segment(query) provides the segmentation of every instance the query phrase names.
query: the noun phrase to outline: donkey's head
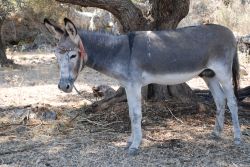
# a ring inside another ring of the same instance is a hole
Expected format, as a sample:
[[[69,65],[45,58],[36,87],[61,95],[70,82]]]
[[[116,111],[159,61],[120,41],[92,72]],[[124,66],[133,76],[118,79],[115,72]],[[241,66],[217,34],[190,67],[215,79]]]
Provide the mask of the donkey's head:
[[[67,93],[71,92],[73,87],[74,82],[76,79],[79,73],[84,66],[86,61],[87,61],[87,55],[84,49],[84,46],[75,26],[69,19],[65,18],[64,21],[65,26],[64,29],[62,29],[48,21],[47,19],[44,19],[44,23],[50,33],[52,33],[59,41],[55,50],[55,54],[60,68],[60,80],[58,86],[58,88]]]

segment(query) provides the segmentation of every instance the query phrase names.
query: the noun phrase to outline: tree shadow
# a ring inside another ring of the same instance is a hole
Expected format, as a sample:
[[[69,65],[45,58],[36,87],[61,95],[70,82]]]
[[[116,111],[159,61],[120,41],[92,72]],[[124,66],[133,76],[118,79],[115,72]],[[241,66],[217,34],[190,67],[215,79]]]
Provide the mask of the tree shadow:
[[[0,135],[0,165],[33,166],[138,166],[229,166],[235,164],[241,166],[247,166],[250,162],[250,138],[247,134],[243,135],[244,143],[238,147],[234,146],[233,141],[231,118],[229,113],[226,113],[225,130],[225,135],[219,140],[214,140],[210,138],[210,132],[212,131],[215,119],[214,106],[205,111],[199,111],[196,105],[192,104],[182,104],[170,101],[163,101],[161,102],[151,102],[143,103],[143,114],[142,127],[144,135],[139,155],[131,158],[124,149],[128,137],[130,133],[130,121],[128,111],[128,106],[126,102],[122,102],[111,106],[105,110],[97,112],[93,110],[87,111],[88,105],[73,108],[69,106],[60,107],[58,120],[54,121],[47,121],[29,126],[28,124],[14,125],[4,128],[0,126],[0,130],[6,132]],[[239,114],[240,121],[245,130],[250,129],[249,119],[244,116],[240,109]],[[79,99],[77,94],[66,96],[58,96],[59,100],[67,102],[73,101],[77,103]],[[92,95],[88,91],[83,92],[85,98]]]

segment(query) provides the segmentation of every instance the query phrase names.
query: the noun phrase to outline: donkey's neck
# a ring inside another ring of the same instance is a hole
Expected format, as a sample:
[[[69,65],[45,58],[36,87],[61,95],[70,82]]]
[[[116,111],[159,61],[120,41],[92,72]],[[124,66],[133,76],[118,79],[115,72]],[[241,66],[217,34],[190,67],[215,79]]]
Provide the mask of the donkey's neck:
[[[86,64],[87,66],[107,75],[111,76],[115,78],[126,77],[124,73],[127,71],[123,68],[124,64],[126,66],[128,55],[123,54],[119,54],[122,49],[124,49],[124,47],[128,47],[128,43],[127,38],[125,35],[118,36],[109,34],[108,33],[94,32],[81,32],[80,36],[83,42],[84,47],[88,56]]]

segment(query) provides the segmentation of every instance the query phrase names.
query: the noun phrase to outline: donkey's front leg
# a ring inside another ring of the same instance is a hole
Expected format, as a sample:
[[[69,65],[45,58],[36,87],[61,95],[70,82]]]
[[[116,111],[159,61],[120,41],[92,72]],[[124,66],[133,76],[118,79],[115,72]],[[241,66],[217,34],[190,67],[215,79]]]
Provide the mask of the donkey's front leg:
[[[138,153],[138,149],[142,139],[141,122],[142,117],[141,108],[141,86],[135,85],[136,84],[131,84],[124,89],[126,89],[127,99],[129,107],[129,114],[131,122],[131,132],[132,132],[131,136],[128,141],[129,146],[129,150],[128,150],[130,155],[135,155]]]

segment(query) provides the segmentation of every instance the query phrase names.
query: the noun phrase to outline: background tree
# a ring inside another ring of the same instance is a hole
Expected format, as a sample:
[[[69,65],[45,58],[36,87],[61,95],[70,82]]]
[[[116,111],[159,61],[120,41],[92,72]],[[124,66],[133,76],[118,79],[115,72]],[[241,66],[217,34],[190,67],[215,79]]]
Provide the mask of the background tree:
[[[6,18],[10,13],[13,9],[13,3],[11,1],[5,0],[0,0],[0,65],[5,65],[11,63],[12,63],[12,61],[7,59],[5,46],[4,45],[2,41],[2,38],[1,31],[3,23]]]
[[[112,13],[119,21],[123,28],[123,32],[126,33],[130,31],[151,30],[159,30],[172,29],[176,28],[179,22],[188,14],[189,10],[190,0],[149,0],[149,7],[147,13],[143,13],[141,9],[134,3],[130,0],[55,0],[63,3],[68,3],[85,7],[95,7],[103,9],[108,11]],[[187,84],[181,84],[173,86],[168,86],[155,84],[151,84],[143,91],[144,97],[157,100],[162,99],[166,99],[170,97],[176,97],[182,101],[186,101],[192,97],[192,92]]]

